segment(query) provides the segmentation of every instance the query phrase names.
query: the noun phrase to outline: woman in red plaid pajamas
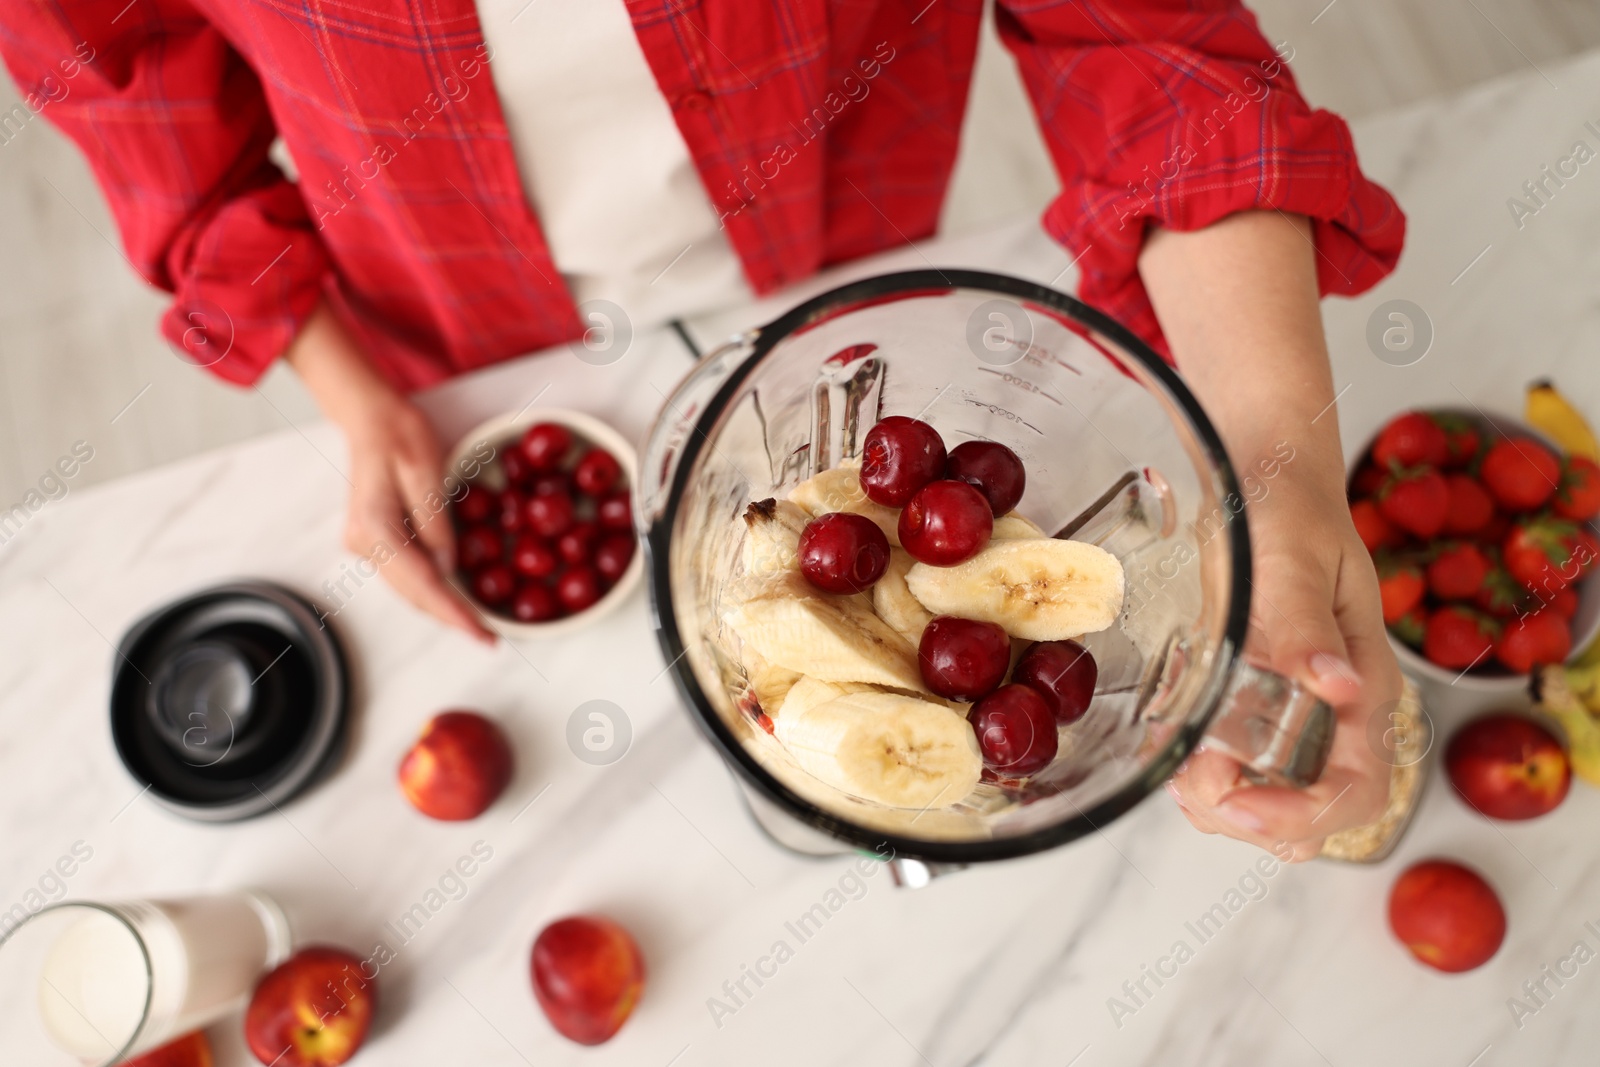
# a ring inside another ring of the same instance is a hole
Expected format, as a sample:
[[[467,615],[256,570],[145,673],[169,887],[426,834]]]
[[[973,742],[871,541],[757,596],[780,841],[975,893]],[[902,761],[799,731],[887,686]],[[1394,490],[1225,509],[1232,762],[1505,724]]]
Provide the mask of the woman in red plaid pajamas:
[[[828,265],[933,234],[953,163],[976,49],[982,0],[432,0],[427,5],[378,0],[11,0],[0,19],[0,48],[32,111],[58,124],[85,152],[115,213],[128,258],[149,282],[175,294],[163,328],[172,343],[224,379],[247,385],[284,357],[347,437],[352,455],[348,547],[365,555],[441,481],[441,448],[407,394],[451,375],[567,341],[582,333],[581,300],[613,299],[641,326],[772,291]],[[1293,475],[1252,505],[1259,643],[1275,669],[1303,680],[1342,715],[1329,773],[1307,792],[1241,787],[1239,767],[1214,752],[1194,755],[1173,790],[1194,824],[1306,858],[1326,832],[1372,820],[1387,797],[1387,769],[1365,742],[1367,716],[1399,694],[1399,671],[1385,641],[1373,569],[1347,517],[1337,420],[1319,417],[1334,400],[1318,296],[1364,291],[1395,266],[1405,226],[1394,200],[1360,173],[1345,124],[1301,99],[1284,59],[1235,0],[998,0],[997,24],[1020,69],[1063,186],[1042,223],[1079,261],[1082,295],[1170,354],[1208,410],[1241,470],[1293,445]],[[388,580],[416,605],[464,631],[490,637],[440,574],[453,549],[449,523],[430,522],[383,567]],[[298,173],[292,180],[268,156],[279,138]]]

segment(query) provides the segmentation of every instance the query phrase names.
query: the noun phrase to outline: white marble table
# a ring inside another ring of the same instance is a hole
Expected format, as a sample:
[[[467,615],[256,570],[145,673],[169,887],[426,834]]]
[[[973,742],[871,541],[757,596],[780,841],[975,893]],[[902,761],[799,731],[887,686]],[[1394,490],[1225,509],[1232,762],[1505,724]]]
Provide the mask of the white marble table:
[[[784,927],[845,878],[850,860],[804,860],[775,849],[743,813],[732,781],[679,708],[650,631],[643,591],[598,632],[487,651],[420,618],[378,582],[365,585],[336,616],[357,667],[355,743],[337,775],[278,814],[228,828],[184,823],[142,797],[116,761],[105,725],[109,643],[147,609],[181,592],[240,574],[277,579],[314,595],[341,573],[342,448],[331,430],[293,431],[73,495],[42,510],[0,557],[0,910],[19,899],[76,840],[94,849],[67,889],[83,898],[174,894],[254,884],[283,901],[300,936],[365,950],[479,839],[494,856],[382,971],[382,1022],[358,1064],[891,1064],[1203,1064],[1460,1065],[1593,1063],[1600,1022],[1592,1011],[1600,966],[1586,967],[1518,1029],[1506,1001],[1600,922],[1600,793],[1580,785],[1557,813],[1528,825],[1492,825],[1466,811],[1436,779],[1398,856],[1374,868],[1312,863],[1252,883],[1254,849],[1193,833],[1163,797],[1145,804],[1100,835],[1042,856],[965,871],[916,892],[893,889],[881,870],[802,945]],[[1355,445],[1398,405],[1467,402],[1516,411],[1525,379],[1549,373],[1598,412],[1600,163],[1590,164],[1518,232],[1503,201],[1580,138],[1600,144],[1582,123],[1600,116],[1600,54],[1525,76],[1358,126],[1366,166],[1400,195],[1413,224],[1402,269],[1373,295],[1328,306],[1346,440]],[[586,1051],[557,1038],[538,1012],[527,984],[528,945],[545,921],[579,909],[609,912],[636,931],[652,968],[638,1013],[611,1044]],[[562,352],[523,361],[442,388],[427,401],[446,436],[527,399],[588,409],[637,436],[689,360],[673,336],[642,336],[618,364],[593,368]],[[1389,882],[1405,863],[1432,853],[1459,857],[1487,872],[1508,905],[1511,935],[1494,961],[1467,976],[1447,978],[1415,966],[1389,936],[1382,916]],[[392,781],[397,760],[424,718],[449,704],[483,707],[510,729],[521,761],[509,794],[474,824],[431,824],[405,806]],[[933,263],[998,269],[1068,286],[1067,257],[1026,224],[983,237],[901,252],[838,276]],[[1363,341],[1370,311],[1392,297],[1426,308],[1438,335],[1428,356],[1409,368],[1380,364]],[[614,700],[632,721],[633,747],[617,764],[596,768],[574,758],[564,742],[567,715],[587,699]],[[707,1004],[782,937],[795,956],[719,1026]],[[1107,1005],[1182,938],[1195,956],[1118,1021]],[[1186,926],[1240,885],[1264,887],[1203,945]],[[213,1029],[224,1066],[248,1063],[233,1020]],[[767,316],[763,307],[695,327],[704,341]],[[1473,703],[1455,692],[1429,695],[1446,731]]]

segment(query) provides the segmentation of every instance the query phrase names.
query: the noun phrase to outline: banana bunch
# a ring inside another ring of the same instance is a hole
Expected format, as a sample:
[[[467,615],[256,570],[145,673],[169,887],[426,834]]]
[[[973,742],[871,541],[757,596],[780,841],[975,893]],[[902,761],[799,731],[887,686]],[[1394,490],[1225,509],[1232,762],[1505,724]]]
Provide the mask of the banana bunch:
[[[1557,721],[1568,740],[1568,759],[1575,774],[1592,784],[1600,785],[1600,666],[1577,667],[1547,666],[1534,676],[1539,708]]]
[[[1600,462],[1600,443],[1582,414],[1547,380],[1540,380],[1528,385],[1525,401],[1525,419],[1528,424],[1548,436],[1565,452]]]
[[[970,561],[947,569],[920,564],[898,544],[898,511],[870,501],[860,489],[858,462],[851,461],[801,482],[786,500],[764,500],[747,507],[739,573],[727,587],[723,620],[741,644],[740,657],[751,693],[773,724],[773,733],[802,769],[839,791],[889,807],[924,809],[963,801],[979,780],[983,764],[965,706],[941,699],[926,689],[917,660],[922,631],[937,613],[997,622],[1013,637],[1014,658],[1030,641],[1074,637],[1110,626],[1122,607],[1124,577],[1118,559],[1090,544],[1050,539],[1040,527],[1013,511],[996,519],[991,542]],[[799,571],[799,540],[810,519],[836,510],[864,515],[882,529],[892,546],[887,571],[868,591],[847,596],[825,593],[812,586]]]
[[[1548,380],[1541,379],[1530,384],[1526,392],[1524,415],[1528,424],[1548,436],[1566,453],[1585,457],[1600,463],[1600,441],[1580,411]],[[1600,666],[1600,636],[1569,661],[1568,667]],[[1589,705],[1600,712],[1600,702]]]
[[[1596,639],[1567,664],[1544,667],[1535,677],[1535,692],[1541,709],[1556,719],[1567,736],[1571,768],[1580,778],[1600,786],[1600,639]],[[1528,385],[1524,412],[1527,423],[1547,436],[1566,452],[1600,462],[1600,442],[1582,414],[1546,379]]]

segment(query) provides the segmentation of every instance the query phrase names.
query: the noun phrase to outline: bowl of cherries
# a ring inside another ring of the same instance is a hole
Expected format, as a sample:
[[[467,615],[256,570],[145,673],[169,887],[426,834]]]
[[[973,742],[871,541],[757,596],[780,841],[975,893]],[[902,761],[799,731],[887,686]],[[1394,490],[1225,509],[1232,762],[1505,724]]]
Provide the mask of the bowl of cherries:
[[[451,506],[458,550],[453,582],[484,611],[491,625],[507,636],[557,636],[592,622],[616,607],[641,579],[643,564],[632,519],[631,490],[636,478],[636,453],[622,436],[601,421],[580,412],[547,408],[496,418],[471,431],[454,447],[447,466],[457,470],[472,456],[479,460],[483,470]]]

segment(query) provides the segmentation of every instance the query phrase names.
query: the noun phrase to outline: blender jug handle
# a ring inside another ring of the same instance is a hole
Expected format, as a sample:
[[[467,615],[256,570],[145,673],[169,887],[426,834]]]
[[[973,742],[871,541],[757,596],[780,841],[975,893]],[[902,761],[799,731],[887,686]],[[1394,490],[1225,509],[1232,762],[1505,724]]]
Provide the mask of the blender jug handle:
[[[668,395],[663,394],[663,405],[646,435],[640,452],[639,475],[632,502],[636,526],[641,535],[648,539],[651,526],[662,515],[685,440],[708,401],[751,352],[761,332],[753,329],[733,337],[701,358]]]
[[[1246,776],[1262,784],[1304,788],[1316,782],[1324,769],[1333,743],[1336,716],[1332,708],[1298,683],[1271,671],[1238,659],[1217,713],[1210,722],[1203,743],[1242,763]]]

